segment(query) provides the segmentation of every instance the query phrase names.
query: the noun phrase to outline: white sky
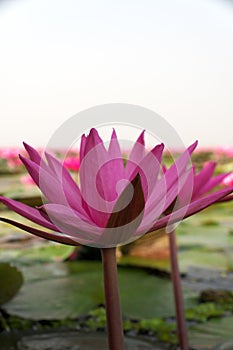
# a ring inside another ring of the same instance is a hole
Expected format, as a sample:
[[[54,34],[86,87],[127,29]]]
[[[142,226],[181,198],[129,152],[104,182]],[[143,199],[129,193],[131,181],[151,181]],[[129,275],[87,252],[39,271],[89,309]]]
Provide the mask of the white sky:
[[[233,2],[222,0],[87,0],[83,1],[79,0],[6,0],[0,2],[0,107],[1,129],[0,145],[21,145],[22,139],[37,146],[46,144],[53,133],[65,120],[83,109],[104,103],[121,102],[140,105],[152,109],[166,119],[176,130],[186,145],[198,139],[201,146],[225,144],[233,146]]]

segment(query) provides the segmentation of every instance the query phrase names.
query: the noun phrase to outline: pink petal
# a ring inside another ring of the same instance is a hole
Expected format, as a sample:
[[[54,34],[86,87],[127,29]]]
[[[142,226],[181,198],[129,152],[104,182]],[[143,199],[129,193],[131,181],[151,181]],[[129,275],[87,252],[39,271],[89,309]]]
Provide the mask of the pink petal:
[[[210,179],[201,189],[199,193],[199,195],[201,195],[210,191],[217,186],[223,183],[222,182],[228,175],[232,173],[223,173],[225,174],[220,174]]]
[[[179,192],[178,197],[177,205],[180,207],[187,205],[192,200],[193,196],[193,192],[194,180],[195,173],[194,166],[187,171],[187,175],[184,184]]]
[[[63,234],[45,232],[20,223],[9,219],[3,218],[0,217],[0,221],[5,222],[21,229],[32,234],[45,239],[63,244],[75,246],[80,244],[79,243],[68,236],[67,236]]]
[[[187,179],[189,173],[186,169],[189,162],[191,153],[193,152],[197,145],[197,141],[189,147],[175,162],[162,176],[160,180],[156,184],[152,194],[149,199],[146,203],[145,212],[145,217],[156,210],[156,216],[161,215],[171,204],[175,200]]]
[[[41,166],[43,166],[44,169],[47,169],[47,165],[46,164],[40,155],[34,148],[27,144],[28,143],[23,142],[23,144],[31,160],[37,164]]]
[[[214,172],[216,165],[216,163],[214,162],[208,162],[202,169],[195,177],[194,179],[193,198],[197,198],[199,195],[202,190],[203,186],[205,186],[211,178]]]
[[[95,225],[92,225],[85,221],[85,218],[79,216],[79,213],[65,206],[56,204],[45,204],[42,208],[46,211],[47,215],[59,230],[59,231],[63,232],[67,234],[74,239],[83,244],[88,244],[95,243],[99,238],[103,230]]]
[[[75,209],[85,215],[87,220],[90,220],[89,216],[87,215],[82,206],[81,198],[79,190],[75,183],[69,178],[69,173],[61,166],[62,175],[64,175],[63,179],[66,179],[62,183],[60,178],[58,181],[57,174],[51,174],[51,172],[48,172],[37,164],[28,159],[21,156],[22,161],[24,164],[27,170],[35,182],[49,202],[60,204],[68,206],[70,205],[75,206]],[[59,162],[54,160],[56,158],[53,158],[54,164],[53,162],[54,167],[56,162],[57,169],[58,172]],[[52,155],[49,160],[52,161]],[[74,196],[74,198],[71,197]]]
[[[35,223],[45,227],[49,229],[57,231],[57,230],[56,226],[54,226],[46,215],[47,214],[43,214],[38,210],[15,200],[6,198],[1,196],[0,197],[0,202],[1,202],[9,208],[19,214]]]
[[[86,220],[91,222],[91,219],[84,209],[82,204],[82,197],[79,188],[75,182],[72,177],[63,165],[63,164],[50,154],[49,153],[45,153],[46,157],[47,160],[51,170],[53,171],[54,175],[58,181],[64,194],[66,199],[67,199],[69,205],[74,209],[78,211],[78,212],[86,217]]]
[[[224,203],[222,202],[227,202],[233,200],[233,195],[228,195],[218,200],[217,202]]]
[[[134,171],[137,166],[145,156],[145,144],[144,137],[145,131],[143,131],[138,138],[133,147],[130,153],[128,161],[127,161],[125,170],[126,178],[132,178]]]
[[[157,181],[160,169],[161,169],[161,162],[164,146],[165,145],[161,144],[156,146],[149,152],[147,154],[135,168],[129,179],[130,181],[134,178],[137,173],[139,173],[141,177],[141,181],[145,199],[148,201],[148,199],[151,195]]]
[[[142,222],[140,226],[140,232],[147,232],[155,221],[164,211],[168,210],[167,206],[166,206],[169,201],[176,210],[176,206],[180,204],[177,200],[177,195],[179,190],[178,186],[182,188],[183,184],[185,184],[189,175],[192,170],[193,169],[188,169],[180,176],[179,181],[179,186],[176,184],[177,185],[171,187],[167,193],[166,190],[166,183],[162,183],[160,184],[164,191],[164,196],[162,196],[158,202],[153,206],[155,207],[147,207],[147,203],[146,203],[144,215]],[[191,193],[189,193],[189,197],[191,198]],[[184,203],[187,204],[187,201]]]
[[[104,164],[99,164],[99,168],[96,175],[96,186],[97,190],[101,197],[111,205],[111,209],[109,206],[109,210],[110,212],[114,201],[115,202],[118,197],[120,190],[122,191],[126,184],[120,180],[124,180],[124,166],[122,157],[120,147],[118,140],[116,136],[115,130],[114,129],[112,135],[108,151],[107,160]]]
[[[85,153],[86,138],[87,137],[83,134],[81,138],[80,149],[79,156],[80,154],[80,165],[84,157]]]
[[[101,139],[95,129],[92,129],[86,140],[85,149],[85,156],[82,160],[80,167],[80,187],[86,210],[88,210],[93,221],[100,227],[105,227],[106,223],[114,205],[114,202],[109,201],[115,190],[112,187],[112,179],[113,173],[108,164],[110,159]]]
[[[121,194],[114,207],[114,209],[110,216],[105,229],[98,242],[98,247],[115,247],[120,244],[125,244],[129,242],[132,238],[134,233],[140,225],[143,215],[145,203],[143,191],[141,184],[140,174],[137,174],[136,176]]]
[[[112,161],[115,160],[112,163],[113,168],[112,171],[116,178],[115,181],[116,182],[124,178],[124,165],[120,146],[115,130],[113,130],[111,139],[110,144],[108,150],[109,159]]]
[[[233,192],[233,187],[230,188],[221,190],[220,190],[207,196],[198,199],[193,202],[192,202],[187,206],[185,208],[181,208],[178,210],[160,219],[147,231],[151,232],[167,226],[184,219],[192,215],[201,211],[207,207],[222,199],[223,198]]]

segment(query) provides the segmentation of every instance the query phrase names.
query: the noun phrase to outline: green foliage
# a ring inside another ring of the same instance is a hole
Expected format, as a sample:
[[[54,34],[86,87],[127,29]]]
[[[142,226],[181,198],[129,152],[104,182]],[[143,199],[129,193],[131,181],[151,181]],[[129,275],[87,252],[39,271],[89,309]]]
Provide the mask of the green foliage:
[[[23,283],[23,277],[21,272],[15,267],[7,263],[0,263],[0,279],[1,283],[0,294],[0,305],[5,303],[7,302],[15,296],[21,287]]]
[[[223,316],[225,313],[224,309],[221,307],[212,303],[202,303],[204,304],[200,304],[194,308],[187,309],[185,312],[186,319],[189,320],[194,320],[200,322],[204,322],[208,319],[210,318]]]
[[[210,219],[203,220],[202,223],[203,226],[219,226],[219,222],[213,219],[209,218]]]
[[[164,323],[164,321],[162,319],[158,318],[155,318],[151,319],[145,319],[141,320],[139,324],[140,326],[140,331],[144,331],[149,332],[149,331],[153,332],[157,332],[161,327]]]
[[[94,330],[105,329],[106,325],[106,312],[104,308],[102,307],[101,307],[94,310],[93,310],[89,313],[89,317],[86,321],[85,324],[89,329]]]
[[[79,317],[86,314],[97,306],[104,303],[103,283],[101,263],[95,262],[74,262],[76,263],[43,264],[30,267],[24,267],[23,271],[27,282],[22,288],[22,292],[13,300],[4,307],[7,312],[24,318],[36,320],[45,319],[62,319]],[[158,317],[168,317],[174,315],[174,305],[172,297],[172,288],[170,279],[156,277],[140,269],[124,268],[119,268],[119,281],[123,316],[136,319],[145,318],[149,318],[155,315]],[[194,300],[193,294],[186,290],[184,291],[186,306],[191,307],[197,303],[197,294]]]
[[[177,337],[175,333],[174,332],[176,328],[176,327],[175,323],[169,323],[159,318],[155,318],[151,319],[143,319],[139,321],[139,325],[138,329],[139,333],[147,333],[156,335],[156,336],[159,340],[167,342],[172,344],[176,344],[177,342]]]
[[[233,318],[231,315],[230,317],[226,317],[219,319],[218,318],[209,320],[205,323],[195,325],[190,327],[189,334],[190,345],[195,348],[202,349],[213,349],[217,348],[221,349],[217,345],[224,343],[228,340],[232,340],[233,328]],[[227,349],[233,349],[230,347]]]
[[[233,291],[221,290],[205,289],[207,290],[203,290],[200,295],[200,301],[203,302],[215,302],[219,304],[233,304]]]
[[[16,316],[11,315],[8,319],[7,317],[7,323],[10,329],[15,330],[15,329],[20,330],[27,330],[31,328],[32,324],[33,323],[29,320],[23,319]]]

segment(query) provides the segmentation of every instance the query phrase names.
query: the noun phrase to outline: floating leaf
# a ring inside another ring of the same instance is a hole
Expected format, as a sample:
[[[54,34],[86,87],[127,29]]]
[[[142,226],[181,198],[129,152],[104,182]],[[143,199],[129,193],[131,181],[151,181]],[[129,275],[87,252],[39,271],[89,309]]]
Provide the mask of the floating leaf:
[[[208,349],[212,349],[218,345],[218,344],[222,344],[229,340],[233,340],[233,316],[227,317],[220,319],[214,319],[203,324],[194,326],[190,329],[189,334],[190,343],[193,347],[203,349],[203,350]],[[221,350],[221,347],[217,348]],[[222,349],[226,349],[223,346]],[[227,349],[233,349],[231,348],[226,348]]]
[[[101,264],[97,262],[79,262],[75,263],[66,263],[43,265],[39,268],[24,268],[25,277],[28,282],[23,287],[20,294],[9,303],[4,306],[5,310],[11,314],[34,320],[47,319],[57,319],[74,318],[86,314],[92,309],[99,305],[104,303],[102,272]],[[174,315],[173,301],[171,283],[168,279],[159,278],[137,269],[127,268],[119,268],[119,280],[123,313],[127,316],[137,318],[148,318],[170,316]],[[186,292],[186,297],[187,307],[190,307],[196,303],[197,298],[193,298],[193,294]]]
[[[12,299],[19,290],[23,283],[23,277],[21,272],[15,267],[7,263],[0,263],[0,279],[1,283],[0,294],[0,305],[5,303]]]

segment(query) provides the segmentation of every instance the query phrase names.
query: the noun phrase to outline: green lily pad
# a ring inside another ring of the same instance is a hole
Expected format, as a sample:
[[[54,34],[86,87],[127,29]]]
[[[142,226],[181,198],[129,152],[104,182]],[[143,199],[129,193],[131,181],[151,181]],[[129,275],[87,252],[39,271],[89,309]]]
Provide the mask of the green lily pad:
[[[203,324],[194,326],[189,330],[189,335],[190,343],[193,347],[203,349],[212,349],[219,344],[226,342],[228,340],[233,340],[233,316],[229,317],[225,317],[221,319],[214,319]]]
[[[39,268],[24,268],[24,273],[26,281],[20,293],[10,302],[4,305],[4,309],[10,314],[33,320],[74,318],[86,314],[98,305],[104,303],[102,268],[100,263],[96,262],[79,262],[75,263],[66,263],[43,265]],[[171,282],[167,279],[159,278],[137,269],[127,268],[119,268],[119,281],[122,305],[122,310],[124,315],[135,318],[143,318],[164,317],[174,315],[173,299],[171,286]],[[197,303],[197,295],[186,291],[185,296],[187,308]],[[40,268],[43,272],[40,279]],[[37,276],[36,280],[33,276]]]
[[[5,303],[7,302],[15,296],[21,287],[23,283],[23,277],[21,272],[15,267],[7,263],[0,263],[0,278],[1,282],[0,295],[0,305]]]

